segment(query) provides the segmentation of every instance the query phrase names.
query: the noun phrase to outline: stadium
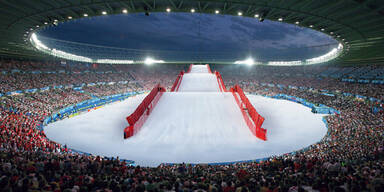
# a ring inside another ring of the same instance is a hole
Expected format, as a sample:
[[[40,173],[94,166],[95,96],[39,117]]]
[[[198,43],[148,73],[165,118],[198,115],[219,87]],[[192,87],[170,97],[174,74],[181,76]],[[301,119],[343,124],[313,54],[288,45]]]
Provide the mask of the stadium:
[[[384,189],[384,2],[376,0],[305,1],[193,0],[85,0],[79,1],[65,0],[35,1],[0,1],[0,133],[0,191],[223,191],[227,192],[248,191],[367,191],[378,192]]]

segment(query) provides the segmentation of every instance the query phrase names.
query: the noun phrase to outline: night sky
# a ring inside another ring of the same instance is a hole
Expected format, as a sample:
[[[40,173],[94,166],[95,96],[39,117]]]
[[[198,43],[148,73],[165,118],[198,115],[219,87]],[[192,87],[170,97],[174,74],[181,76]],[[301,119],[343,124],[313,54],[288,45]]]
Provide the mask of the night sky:
[[[234,16],[193,13],[151,13],[149,17],[141,13],[139,14],[115,15],[80,19],[64,23],[60,23],[58,27],[49,27],[39,33],[39,35],[63,40],[107,46],[133,49],[152,50],[165,50],[194,52],[197,51],[213,53],[240,53],[262,58],[290,59],[311,57],[321,55],[329,51],[331,47],[311,48],[307,47],[328,44],[337,44],[337,42],[325,34],[309,29],[293,25],[275,21],[269,21],[259,22],[256,18],[251,18]]]

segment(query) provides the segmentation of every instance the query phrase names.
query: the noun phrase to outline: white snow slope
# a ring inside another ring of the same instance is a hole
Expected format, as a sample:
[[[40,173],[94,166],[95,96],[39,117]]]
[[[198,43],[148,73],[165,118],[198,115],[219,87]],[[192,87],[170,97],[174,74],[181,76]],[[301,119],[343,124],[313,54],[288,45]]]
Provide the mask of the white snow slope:
[[[208,69],[207,65],[193,65],[191,70],[190,73],[208,73]]]
[[[268,141],[263,141],[252,135],[244,121],[240,111],[231,93],[225,93],[199,90],[195,92],[182,92],[164,93],[153,111],[138,134],[126,140],[123,139],[123,130],[127,125],[125,117],[132,113],[139,104],[145,95],[128,98],[124,101],[111,104],[97,110],[50,124],[45,129],[45,133],[49,138],[62,144],[66,144],[71,148],[98,155],[109,156],[117,156],[121,158],[133,160],[139,165],[148,166],[156,166],[161,163],[203,163],[222,162],[257,159],[274,155],[279,155],[301,149],[320,140],[326,133],[326,128],[321,119],[323,115],[312,114],[308,107],[292,102],[267,98],[259,96],[249,96],[250,100],[257,110],[265,119],[263,127],[267,129]],[[194,87],[184,82],[184,86]],[[190,83],[194,82],[191,75]]]
[[[183,76],[178,92],[218,92],[220,91],[216,76],[214,74],[206,73],[185,73]]]

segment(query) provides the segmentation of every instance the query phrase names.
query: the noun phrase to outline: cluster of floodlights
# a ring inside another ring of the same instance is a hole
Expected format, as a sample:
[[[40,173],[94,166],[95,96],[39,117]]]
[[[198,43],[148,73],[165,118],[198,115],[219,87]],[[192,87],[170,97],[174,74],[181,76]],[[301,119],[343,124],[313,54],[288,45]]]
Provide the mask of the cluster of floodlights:
[[[343,46],[340,42],[338,46],[339,47],[333,49],[327,53],[323,55],[313,58],[308,59],[301,61],[302,60],[290,61],[269,61],[266,63],[267,65],[278,66],[285,66],[304,65],[308,65],[317,64],[329,61],[334,59],[340,55],[343,50]],[[250,57],[244,60],[235,61],[234,64],[238,64],[249,65],[249,66],[259,64],[263,64],[263,63],[255,61],[252,57]]]
[[[52,48],[47,47],[44,43],[40,41],[35,33],[32,33],[30,40],[31,44],[38,50],[50,55],[60,58],[77,61],[83,62],[96,63],[119,64],[142,64],[151,65],[157,63],[167,63],[163,60],[158,60],[148,57],[144,60],[140,60],[136,61],[132,60],[127,60],[105,59],[92,59],[87,57],[74,54]],[[300,60],[296,61],[270,61],[266,63],[259,62],[250,57],[244,60],[235,61],[234,64],[252,65],[263,64],[279,66],[305,65],[323,63],[334,59],[340,55],[343,49],[343,45],[340,43],[337,48],[332,49],[331,51],[323,55],[313,58],[308,59],[301,61]]]
[[[151,65],[157,63],[165,63],[165,61],[163,60],[158,60],[148,57],[144,60],[140,61],[126,60],[106,59],[97,59],[95,60],[88,57],[78,55],[55,49],[56,48],[50,48],[40,41],[35,33],[34,32],[31,36],[30,41],[33,46],[40,51],[44,52],[45,53],[56,57],[75,61],[93,63],[99,63],[104,64],[102,63],[115,64],[142,64]]]

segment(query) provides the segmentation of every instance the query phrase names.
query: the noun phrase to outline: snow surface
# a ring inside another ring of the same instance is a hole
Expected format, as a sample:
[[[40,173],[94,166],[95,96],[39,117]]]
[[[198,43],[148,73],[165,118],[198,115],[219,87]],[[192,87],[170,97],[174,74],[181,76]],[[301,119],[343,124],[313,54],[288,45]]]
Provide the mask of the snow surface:
[[[193,65],[191,70],[190,73],[207,73],[209,72],[208,69],[207,65]]]
[[[74,149],[98,155],[113,157],[118,156],[123,159],[134,160],[137,165],[150,166],[156,166],[162,163],[204,163],[223,162],[258,159],[275,155],[279,155],[301,149],[320,140],[325,135],[327,131],[321,115],[311,113],[311,109],[299,104],[283,100],[279,100],[257,96],[249,96],[250,101],[265,119],[263,127],[267,129],[267,141],[263,141],[253,136],[246,124],[232,94],[227,92],[219,92],[216,76],[208,73],[207,66],[203,65],[198,66],[194,65],[190,73],[184,75],[178,92],[165,92],[158,103],[138,133],[129,139],[123,140],[123,130],[127,126],[126,117],[132,113],[144,98],[145,94],[129,98],[124,101],[111,104],[99,109],[71,118],[49,124],[44,130],[48,138]]]
[[[219,92],[220,90],[217,80],[216,76],[214,74],[206,73],[185,73],[183,76],[178,92]]]
[[[125,117],[132,113],[146,95],[136,96],[72,118],[66,119],[50,124],[44,128],[48,138],[62,144],[66,144],[71,148],[98,155],[109,156],[117,156],[135,161],[137,165],[150,166],[156,166],[161,163],[167,162],[182,163],[180,162],[199,163],[222,162],[257,159],[274,155],[279,155],[301,149],[320,140],[327,132],[326,126],[322,121],[322,115],[310,113],[311,109],[299,104],[290,101],[267,98],[259,96],[248,96],[250,100],[257,110],[265,119],[263,127],[267,129],[268,141],[263,141],[253,136],[242,120],[237,127],[235,123],[239,117],[238,108],[230,104],[231,98],[226,94],[218,93],[221,101],[215,102],[214,93],[207,93],[201,96],[201,101],[192,95],[198,93],[189,93],[183,98],[180,93],[172,94],[167,93],[161,99],[139,134],[125,141],[122,136],[123,130],[127,125]],[[222,101],[229,101],[210,109],[211,101],[216,104]],[[176,107],[177,111],[171,114],[176,116],[172,118],[167,113]],[[224,115],[221,111],[230,111]],[[196,113],[201,110],[205,113]],[[204,122],[208,123],[205,127]]]

